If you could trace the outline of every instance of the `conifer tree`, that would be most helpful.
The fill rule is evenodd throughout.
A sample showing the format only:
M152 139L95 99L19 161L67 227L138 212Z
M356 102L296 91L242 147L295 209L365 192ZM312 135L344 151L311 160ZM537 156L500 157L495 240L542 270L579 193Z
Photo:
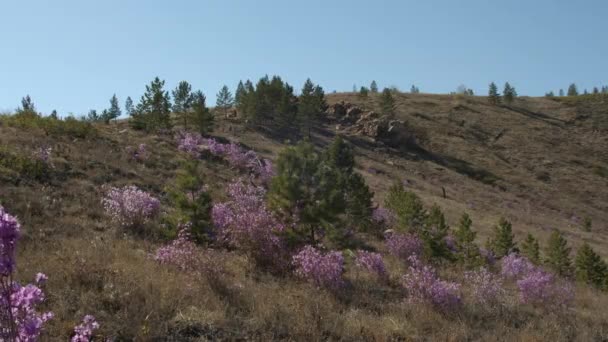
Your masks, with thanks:
M488 101L492 104L496 105L500 103L500 97L496 84L493 82L491 82L489 86L488 97Z
M561 89L559 91L559 96L562 97L564 96L564 91L565 90Z
M550 91L544 95L547 97L553 97L555 96L553 92L554 91Z
M577 87L575 83L572 83L568 88L567 95L570 96L576 96L578 95L578 91Z
M268 200L271 207L284 214L286 219L298 216L296 229L287 232L288 240L294 243L306 242L313 245L317 243L319 229L323 229L330 239L339 239L344 237L344 226L335 224L340 214L344 213L343 192L339 185L339 171L324 162L319 154L315 152L314 146L307 142L301 142L293 147L288 147L280 153L276 166L277 174L272 180L268 194Z
M506 82L504 87L503 96L505 103L510 104L512 103L517 96L517 94L515 88L511 86L508 82Z
M213 131L214 125L214 116L206 105L206 98L202 91L198 90L192 94L192 121L198 132L204 135L208 134Z
M19 111L24 112L31 112L35 113L36 109L35 110L35 106L30 96L28 95L27 95L21 99L21 107L19 110Z
M99 115L98 115L96 110L92 109L88 112L86 120L90 122L96 122L100 120L100 119Z
M576 272L576 276L578 280L594 286L600 288L606 284L606 279L608 276L608 266L594 250L585 242L578 251L575 260Z
M104 123L108 124L111 120L115 120L117 118L122 114L116 94L114 94L110 100L110 108L106 110L104 110L101 116L101 120L105 122Z
M424 243L424 252L426 257L430 259L439 259L437 258L451 259L451 255L445 239L449 230L445 217L438 205L434 204L426 217L424 228L421 232L421 237Z
M339 135L333 141L331 145L324 151L323 158L326 164L336 169L339 174L339 186L343 192L345 207L346 224L363 230L369 226L373 209L372 203L373 195L362 176L354 171L355 162L351 146Z
M570 257L571 248L567 246L567 241L559 230L554 230L550 236L546 250L546 257L545 264L558 275L566 277L572 275L572 267Z
M385 200L385 207L396 214L398 221L398 229L402 231L415 232L419 232L422 226L426 223L427 213L419 197L414 192L406 191L402 183L398 182L389 188L389 190Z
M599 94L599 90L598 87L594 86L593 89L593 94Z
M319 86L315 86L311 80L308 78L303 87L298 103L298 117L300 125L300 129L302 133L306 133L310 139L311 133L311 128L318 119L324 109L325 104L324 93L323 89Z
M226 85L224 85L221 89L219 93L217 95L216 107L222 111L224 115L227 115L228 110L232 107L234 103L234 99L231 93Z
M235 99L234 103L236 107L240 110L242 107L244 98L245 98L247 92L245 86L242 81L243 80L240 80L237 86L235 94Z
M377 84L375 80L373 80L370 85L370 92L373 94L377 94L378 92L378 88Z
M521 250L522 254L535 264L539 264L541 259L540 258L540 248L538 240L530 233L528 233L526 239L521 246Z
M175 217L172 218L175 224L184 224L190 222L191 226L191 233L194 239L198 242L204 242L208 240L210 236L212 227L211 220L211 213L212 203L210 195L204 189L204 182L199 169L198 160L189 160L183 163L182 167L178 172L174 184L168 191L169 196L176 210Z
M475 243L476 232L472 230L472 221L470 217L467 213L463 213L457 228L454 233L455 240L458 253L458 260L468 268L473 268L482 264L482 260L479 248Z
M516 245L514 241L514 236L512 232L512 227L511 223L504 218L500 218L498 225L494 229L494 235L488 242L488 248L493 251L497 258L501 258L507 255L516 250Z
M390 89L386 88L384 88L380 97L380 106L382 114L391 117L393 117L395 113L396 107L395 100Z
M126 101L125 102L125 111L128 116L132 116L132 115L134 112L134 105L132 100L131 97L127 97Z
M173 99L173 112L180 118L183 123L185 129L188 129L188 122L191 115L190 110L191 112L193 98L191 93L192 89L191 85L186 81L181 81L176 88L172 91Z
M133 129L143 129L149 132L156 129L164 129L171 128L170 108L171 108L169 93L163 89L165 82L157 77L148 85L146 85L146 91L142 97L135 111L131 116L130 124Z
M54 120L58 119L58 114L56 110L53 110L50 115L51 120L52 119L56 119Z
M369 91L367 88L362 86L360 89L359 94L359 98L362 99L367 99Z

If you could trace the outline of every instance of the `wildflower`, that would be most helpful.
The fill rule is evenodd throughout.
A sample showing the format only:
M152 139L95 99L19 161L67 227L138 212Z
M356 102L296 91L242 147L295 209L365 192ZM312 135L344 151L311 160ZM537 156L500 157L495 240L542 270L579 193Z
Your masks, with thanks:
M358 267L363 268L367 270L372 273L376 274L380 279L385 280L389 277L384 263L381 254L367 251L359 250L355 259L355 263Z
M342 277L344 269L344 260L341 252L333 251L323 254L314 247L307 245L297 254L292 258L292 262L296 269L296 275L313 283L318 287L325 287L334 290L341 288L344 284Z
M117 188L111 187L102 201L104 207L107 213L111 216L113 220L117 222L124 227L134 227L143 225L158 213L160 208L160 201L148 193L141 190L134 186L128 186L121 188Z

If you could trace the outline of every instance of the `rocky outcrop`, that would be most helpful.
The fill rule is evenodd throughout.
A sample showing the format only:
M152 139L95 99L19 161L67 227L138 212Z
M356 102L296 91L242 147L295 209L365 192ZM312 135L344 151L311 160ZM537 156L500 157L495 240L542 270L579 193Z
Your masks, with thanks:
M359 107L353 104L342 101L335 104L330 105L326 112L327 118L331 121L337 122L336 126L336 130L342 133L365 136L370 138L377 142L381 142L389 146L399 148L416 144L415 136L404 121L400 120L393 120L374 111L366 111Z

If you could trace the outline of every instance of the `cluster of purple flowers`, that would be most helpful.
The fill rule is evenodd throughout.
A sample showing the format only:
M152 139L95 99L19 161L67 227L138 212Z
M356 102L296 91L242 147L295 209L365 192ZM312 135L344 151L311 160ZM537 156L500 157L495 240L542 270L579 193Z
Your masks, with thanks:
M105 210L113 219L124 227L137 227L142 225L158 214L160 207L160 201L148 193L139 189L134 186L127 186L122 188L118 188L112 187L107 191L105 196L102 201Z
M355 260L355 264L359 267L363 268L372 273L378 276L379 279L384 280L388 280L388 274L381 254L362 250L358 250Z
M90 315L86 315L83 319L82 323L74 328L74 334L72 338L71 337L71 342L90 342L94 331L100 327L94 316Z
M337 251L331 251L325 254L313 247L314 246L307 245L298 253L292 257L292 263L295 267L295 271L296 275L311 282L318 287L323 287L334 290L341 288L344 284L342 277L344 270L344 259L341 252Z
M260 177L260 178L265 183L275 175L272 164L269 159L260 158L254 151L244 149L237 144L232 142L228 144L223 144L212 138L203 138L200 134L194 133L189 133L185 132L180 134L178 140L178 149L187 153L196 158L200 158L203 151L207 151L213 155L224 159L229 163L231 167L241 170L247 170Z
M396 216L391 210L381 207L377 207L372 213L372 220L377 224L389 227L393 226L396 222Z
M20 236L20 225L15 217L8 214L0 205L0 341L36 341L40 335L44 324L54 316L51 312L40 313L36 310L38 305L44 301L45 297L40 287L47 279L46 275L39 273L36 277L36 285L30 284L23 286L13 280L13 273L16 265L15 254L16 244Z
M402 279L402 283L407 292L408 296L410 302L421 303L429 303L443 311L451 311L460 307L461 303L461 298L459 293L460 289L460 285L456 283L442 280L437 276L436 272L431 266L423 264L416 256L409 256L409 271Z
M476 302L482 304L490 304L495 303L504 292L501 279L484 267L482 267L474 271L465 272L465 278L466 282L470 287L472 291L472 294Z
M154 256L154 259L161 264L170 265L174 266L181 270L194 270L200 265L199 250L195 243L192 240L190 234L190 224L187 224L180 227L177 238L168 245L158 248Z
M36 158L46 164L50 163L51 154L52 152L52 148L47 146L43 147L41 147L36 151L35 156Z
M277 266L284 258L284 248L282 240L276 234L283 231L285 227L272 213L266 206L264 198L266 191L263 187L245 183L242 179L237 181L228 185L228 192L229 201L215 204L212 209L212 218L215 225L217 239L232 246L243 248L252 254L260 262L273 264Z
M522 303L548 307L567 306L571 304L574 298L574 288L570 282L559 278L539 267L534 265L527 259L514 253L502 258L501 272L502 276L509 279L516 280L519 291L520 300Z
M129 155L130 159L140 162L144 161L148 159L149 155L147 151L147 145L142 143L137 148L130 146L128 146L126 150Z
M395 256L405 261L407 261L410 256L420 256L423 251L423 241L417 236L413 234L390 233L385 236L385 243L388 250L390 254Z

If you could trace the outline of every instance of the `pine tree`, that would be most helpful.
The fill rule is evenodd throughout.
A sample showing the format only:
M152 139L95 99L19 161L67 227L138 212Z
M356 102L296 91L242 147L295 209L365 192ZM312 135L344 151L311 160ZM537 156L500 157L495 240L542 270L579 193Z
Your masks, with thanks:
M594 250L585 242L578 251L575 259L576 271L576 276L578 280L594 286L600 288L606 283L606 279L608 276L608 266Z
M419 93L419 89L414 85L412 85L410 91L410 93L415 94Z
M402 183L398 182L390 187L385 200L385 207L396 214L398 221L398 229L402 231L419 232L420 228L426 223L427 213L419 197L414 192L406 191Z
M234 103L234 99L231 93L226 85L224 85L221 89L219 93L217 95L216 107L222 111L225 117L227 114L228 110L232 107Z
M585 88L583 92L583 95L589 95L589 94L586 88Z
M58 118L58 114L56 110L53 110L50 115L49 117L52 119L53 119L57 120Z
M245 86L242 81L239 81L239 82L236 89L235 96L235 105L239 111L242 107L244 99L246 96L247 92Z
M362 99L367 99L369 91L370 90L365 87L361 87L359 93L359 98Z
M564 96L564 91L565 90L561 89L559 91L559 96L562 97Z
M593 89L593 94L599 94L599 90L598 87L594 86Z
M567 240L563 236L559 230L554 230L549 239L546 251L546 265L557 274L566 277L572 275L572 269L570 257L571 248L567 247Z
M134 106L131 97L127 97L126 101L125 102L125 111L128 116L132 116L132 115L134 112Z
M496 105L500 103L500 96L496 85L493 81L489 86L488 97L488 101L492 104Z
M176 225L180 223L184 224L190 222L191 226L191 233L194 239L198 242L204 242L208 240L210 236L212 227L211 220L211 213L212 203L210 195L204 189L204 182L200 172L197 160L190 160L183 163L182 167L178 172L174 184L168 191L169 196L176 211L175 215L173 219Z
M373 208L372 204L373 195L362 176L354 171L355 164L353 151L350 145L339 135L338 135L324 152L323 159L326 164L336 169L339 174L339 186L343 191L345 207L346 224L352 227L356 227L363 230L370 226Z
M172 92L173 97L174 101L173 106L173 112L180 118L184 125L184 129L188 129L188 120L191 115L190 111L192 107L192 102L193 100L191 91L192 89L191 85L186 81L181 81L178 85Z
M554 91L550 91L544 95L547 97L553 97L555 96L553 92Z
M501 258L507 255L516 250L516 245L514 241L514 236L512 232L512 226L510 222L503 218L500 218L498 225L494 229L494 235L488 242L488 248L493 251L497 258Z
M96 110L92 109L88 112L86 120L90 122L96 122L100 120L100 119L99 115L98 115Z
M307 79L304 85L298 102L297 112L301 132L306 133L310 139L312 126L319 118L324 109L325 103L323 88L314 85L310 79Z
M21 112L30 112L35 113L36 111L35 106L30 96L28 95L26 95L26 96L22 98L21 103L22 104L20 109L18 110Z
M116 94L114 94L110 100L110 108L104 111L101 116L101 120L105 122L104 123L108 124L111 120L115 120L116 119L122 114L118 100L116 96Z
M570 96L578 96L578 92L577 87L575 83L572 83L568 88L567 95Z
M204 135L208 134L213 131L214 125L214 116L206 105L206 98L202 91L198 90L192 94L192 121L198 132Z
M142 97L135 111L131 116L130 123L131 127L135 129L143 129L149 132L156 129L164 129L171 128L170 108L171 108L169 93L163 89L165 82L156 77L149 85L146 85L146 91Z
M458 260L467 268L474 268L481 265L483 262L479 248L475 243L476 232L472 230L472 221L470 217L467 213L463 213L457 228L454 233L455 240L458 253Z
M377 94L378 92L378 88L377 84L375 80L373 80L370 85L370 92L373 94Z
M437 259L441 258L446 259L451 259L451 254L446 242L445 239L449 230L445 217L438 205L434 204L426 217L424 228L421 233L421 237L424 243L424 252L426 257L430 259Z
M529 232L525 240L522 244L521 249L522 254L535 264L540 264L540 248L538 240Z
M386 88L384 88L380 97L380 103L381 113L386 116L393 117L395 113L396 107L395 100L390 89Z
M508 82L506 82L504 87L503 96L505 103L510 104L512 103L517 96L517 94L515 88L511 86Z
M326 164L310 143L302 142L293 147L288 147L280 153L276 166L277 174L272 180L268 194L268 200L271 207L284 214L286 219L298 216L297 227L287 232L288 241L298 244L306 242L313 245L317 243L319 229L324 229L330 239L339 239L345 236L344 232L345 226L338 224L334 224L345 209L343 198L343 189L340 189L339 172L333 167Z

